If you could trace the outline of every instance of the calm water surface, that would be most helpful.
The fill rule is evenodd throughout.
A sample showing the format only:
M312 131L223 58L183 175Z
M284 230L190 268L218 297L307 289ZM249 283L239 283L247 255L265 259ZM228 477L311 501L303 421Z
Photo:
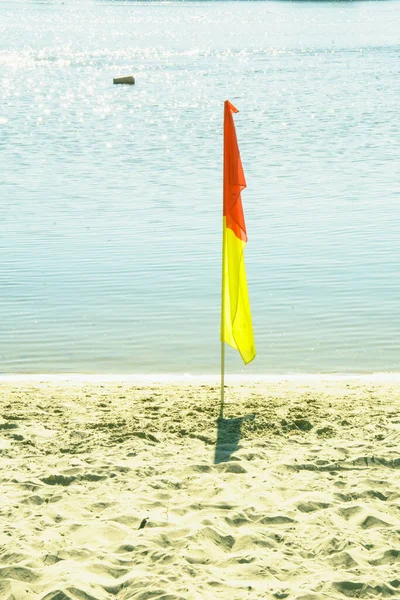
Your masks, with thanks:
M210 373L219 371L219 338L222 134L223 101L228 97L239 109L236 125L248 187L243 196L249 239L246 260L258 356L245 372L359 372L400 370L400 245L399 126L400 2L112 2L0 2L0 372L173 372ZM124 74L135 74L136 86L113 86L112 78ZM228 351L228 371L241 372L242 363L234 351Z

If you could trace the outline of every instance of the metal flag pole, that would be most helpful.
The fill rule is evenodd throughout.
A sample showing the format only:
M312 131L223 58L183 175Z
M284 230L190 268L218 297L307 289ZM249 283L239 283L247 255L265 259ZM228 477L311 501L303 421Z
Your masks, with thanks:
M225 322L225 280L224 273L225 251L225 224L223 220L222 250L222 271L221 300L221 376L220 405L220 409L219 418L223 419L224 399L224 391L225 369L225 344L224 340Z
M220 409L219 418L223 420L224 399L224 378L225 372L224 374L225 360L225 347L224 342L221 342L221 396Z
M225 136L226 114L226 101L224 107L223 136L223 193L222 228L222 266L221 273L222 271L221 292L221 329L220 333L221 343L221 374L220 409L219 418L223 420L224 398L225 363L225 284L225 258L226 234L225 211L224 207L225 197L225 179L226 157L226 143Z

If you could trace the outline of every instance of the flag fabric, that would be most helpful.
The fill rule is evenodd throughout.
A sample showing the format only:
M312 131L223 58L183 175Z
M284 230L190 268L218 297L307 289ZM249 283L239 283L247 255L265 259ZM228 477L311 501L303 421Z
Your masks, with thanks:
M246 183L238 146L233 116L238 111L227 99L224 106L224 158L223 181L223 248L222 273L221 341L238 350L245 364L253 360L256 354L244 258L244 248L247 242L247 235L241 198L241 192L246 187Z

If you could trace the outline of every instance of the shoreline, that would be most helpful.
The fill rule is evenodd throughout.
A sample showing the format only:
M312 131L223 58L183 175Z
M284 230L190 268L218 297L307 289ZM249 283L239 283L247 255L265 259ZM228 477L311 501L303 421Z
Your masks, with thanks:
M0 374L0 384L13 383L81 383L117 383L160 384L170 385L187 384L192 385L209 384L215 385L220 383L220 375L210 374L193 375L184 373L156 374L81 373L45 373L19 374ZM299 383L335 382L352 381L385 383L400 382L400 372L375 372L354 374L338 373L300 373L286 374L282 373L270 374L225 374L225 386L247 383L251 384L288 382Z

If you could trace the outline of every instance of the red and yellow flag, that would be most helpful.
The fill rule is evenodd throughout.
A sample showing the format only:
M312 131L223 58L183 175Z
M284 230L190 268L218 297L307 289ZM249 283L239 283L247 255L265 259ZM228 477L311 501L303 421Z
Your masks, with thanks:
M232 113L239 112L229 101L225 101L224 110L224 170L223 193L223 246L222 281L221 341L238 350L245 364L253 360L256 354L244 259L244 248L247 241L247 236L241 198L241 192L246 186L245 178L240 156Z

